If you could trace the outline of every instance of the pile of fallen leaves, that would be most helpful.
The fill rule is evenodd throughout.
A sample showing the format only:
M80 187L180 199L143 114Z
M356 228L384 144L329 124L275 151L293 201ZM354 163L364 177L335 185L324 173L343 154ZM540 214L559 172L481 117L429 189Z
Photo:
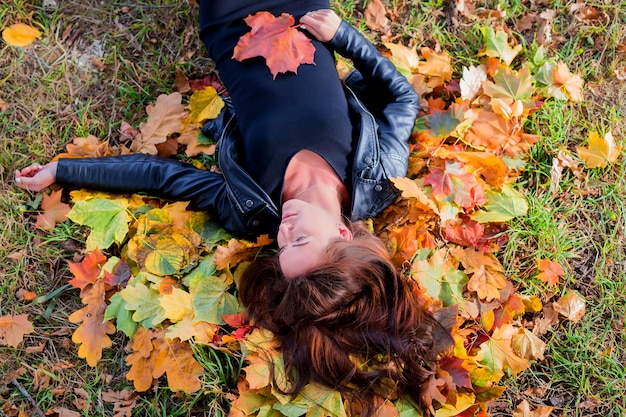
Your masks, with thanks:
M416 410L406 398L390 399L379 411L379 416L418 416L430 413L438 417L487 415L487 405L503 393L502 377L522 373L535 360L542 360L546 345L540 338L562 319L580 320L586 305L576 292L558 289L567 295L543 304L539 298L518 293L495 254L506 241L506 221L527 214L526 198L515 185L530 148L539 138L524 132L525 123L546 99L580 101L582 80L537 47L528 62L520 62L520 45L512 46L506 32L486 27L480 65L461 68L461 79L454 79L453 63L447 53L386 43L390 58L418 91L423 109L412 142L408 177L393 180L403 197L369 225L387 244L396 263L417 286L420 296L452 332L455 346L440 357L436 371L422 389L428 410ZM79 291L84 307L67 318L78 325L71 339L79 346L77 355L96 367L114 332L121 331L129 338L126 361L130 369L126 376L138 391L146 391L157 385L166 385L173 391L195 392L203 388L203 369L194 354L194 343L245 356L245 364L230 415L345 416L348 408L338 393L313 383L294 399L283 395L273 383L287 384L280 352L275 349L270 332L248 327L235 294L238 278L259 251L274 251L266 235L253 242L234 239L204 213L187 210L185 202L168 203L146 195L114 195L83 190L71 191L71 205L61 202L61 189L44 195L36 226L48 230L67 219L88 228L84 259L68 264L74 278L68 283ZM212 78L190 81L179 73L176 93L161 96L147 109L148 119L137 128L122 123L121 144L115 147L94 137L76 138L63 157L105 156L137 152L173 157L181 148L199 169L210 169L194 158L201 153L212 155L214 143L198 131L204 121L216 117L223 106L220 85ZM606 165L620 154L609 133L603 138L590 131L589 148L578 148L578 156L591 167ZM25 335L37 332L25 315L0 317L0 342L17 348ZM559 264L549 259L538 259L537 278L556 291L565 272ZM577 168L576 156L564 153L554 160L553 181L565 167ZM516 416L548 415L550 406L531 411L523 401Z

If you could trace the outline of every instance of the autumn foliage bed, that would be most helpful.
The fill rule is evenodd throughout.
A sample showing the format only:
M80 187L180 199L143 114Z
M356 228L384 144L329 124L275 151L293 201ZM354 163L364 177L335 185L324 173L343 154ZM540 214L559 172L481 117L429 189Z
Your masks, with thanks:
M427 410L416 410L406 398L391 398L379 411L379 416L487 416L490 404L502 397L506 385L543 358L553 329L567 322L575 324L585 315L586 299L567 285L564 267L557 259L538 254L526 271L546 291L542 297L527 291L502 261L501 250L508 244L508 222L528 216L529 202L519 180L529 168L531 150L543 140L530 130L534 115L550 102L579 103L584 80L547 49L535 44L525 50L505 25L479 25L481 48L461 66L450 53L427 47L415 48L391 39L380 3L370 2L365 14L369 28L382 34L384 51L419 92L422 107L412 138L408 177L393 179L403 197L367 226L385 241L396 264L416 285L416 291L451 331L455 342L440 358L436 372L422 388ZM273 242L265 235L255 242L233 239L204 213L187 210L186 202L165 202L147 195L117 195L55 188L44 193L30 226L43 236L58 236L60 230L76 233L81 246L66 264L72 276L59 290L76 289L82 305L67 314L75 354L96 370L114 347L125 365L124 382L102 394L102 400L114 405L116 415L131 415L146 394L168 390L181 398L212 397L215 414L229 407L230 415L345 416L349 409L338 393L313 383L295 398L285 397L274 384L286 384L281 357L268 332L248 326L236 296L237 280L252 258L274 254ZM214 140L198 133L203 121L217 116L223 105L220 95L226 93L214 76L194 78L178 68L174 92L157 95L145 109L143 121L135 126L119 119L120 141L109 141L90 135L75 137L66 147L64 157L101 156L139 152L183 159L202 169L213 169ZM582 177L586 170L606 167L618 160L621 150L610 132L589 131L587 144L554 157L550 187L558 187L564 168ZM39 335L50 336L27 311L0 316L0 343L16 349L38 349L33 341ZM555 406L530 406L525 400L511 405L515 416L548 416ZM57 297L30 289L19 294L24 301L39 305ZM229 366L229 372L216 387L211 363L218 359ZM26 368L10 370L8 384L23 389L18 380ZM36 34L17 26L8 44ZM2 411L15 416L19 408L14 395ZM71 415L67 408L49 406L48 414ZM46 365L38 378L62 369ZM38 410L38 405L26 404L21 409ZM272 380L270 368L279 376Z

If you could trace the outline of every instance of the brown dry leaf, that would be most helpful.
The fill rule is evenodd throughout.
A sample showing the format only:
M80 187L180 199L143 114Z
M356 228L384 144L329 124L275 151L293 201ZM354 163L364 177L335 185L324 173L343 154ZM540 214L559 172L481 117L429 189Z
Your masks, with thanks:
M120 150L114 147L110 146L107 142L103 142L93 135L89 135L86 137L77 137L73 139L73 143L66 145L67 152L55 156L52 160L57 160L60 158L83 158L98 157L116 155L120 154Z
M158 97L154 105L150 105L146 107L148 118L146 122L140 124L140 130L141 134L134 138L130 148L132 152L139 152L153 155L157 155L158 151L155 145L161 143L165 142L170 134L177 133L181 131L183 125L181 119L186 116L186 112L182 103L182 94L175 92L168 95L163 94Z
M556 407L541 406L532 411L530 410L530 406L526 400L523 400L517 407L515 412L513 412L513 417L547 417L551 416L552 412Z
M571 291L552 304L554 311L565 317L576 324L584 315L586 308L586 302L577 291Z
M176 89L179 93L184 94L192 90L191 89L190 83L188 78L178 66L176 69L175 85Z
M518 333L512 337L512 345L514 352L523 358L528 359L536 359L543 360L546 347L546 344L533 333L523 327Z
M103 280L98 280L92 286L81 291L82 301L85 307L73 313L68 317L68 321L72 323L82 323L74 333L72 337L72 341L80 345L78 352L78 356L85 359L90 366L94 367L101 358L103 349L111 346L112 342L108 335L115 333L115 327L113 323L109 321L104 322L104 313L107 306L105 302L105 285Z
M388 20L386 16L386 10L385 6L381 0L370 0L364 12L365 20L367 26L370 30L377 31L384 31L388 23Z
M581 170L578 167L579 163L574 160L565 150L559 150L557 157L553 158L551 170L550 194L554 194L558 192L563 170L566 167L570 168L572 172L577 178L581 178L582 174Z
M34 332L34 328L32 324L28 319L28 313L14 316L8 315L0 317L0 345L7 345L16 348L22 342L24 335L29 334Z
M110 390L102 393L102 400L109 403L113 403L114 407L113 411L114 413L114 417L131 417L132 411L137 404L137 393L129 390L114 391Z
M274 241L267 235L258 236L256 243L243 240L231 239L228 243L228 247L220 246L217 247L213 261L217 266L218 269L223 269L227 267L233 267L242 262L250 260L256 257L261 247L271 244Z
M61 202L62 190L52 191L49 195L44 193L41 208L44 213L39 213L36 220L36 227L48 230L53 230L57 223L63 223L67 218L67 214L70 212L71 208L68 204Z
M56 408L49 409L46 413L47 416L66 417L80 417L81 413L62 407L54 407Z

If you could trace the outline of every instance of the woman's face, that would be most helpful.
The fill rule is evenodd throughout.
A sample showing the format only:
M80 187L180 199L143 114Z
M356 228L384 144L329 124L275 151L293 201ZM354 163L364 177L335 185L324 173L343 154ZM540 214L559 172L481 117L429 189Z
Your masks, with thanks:
M338 238L352 240L352 235L349 229L332 213L318 206L302 200L292 199L285 202L282 207L282 220L279 226L277 237L279 249L279 258L281 269L286 278L292 278L305 272L318 264L321 255L330 242Z

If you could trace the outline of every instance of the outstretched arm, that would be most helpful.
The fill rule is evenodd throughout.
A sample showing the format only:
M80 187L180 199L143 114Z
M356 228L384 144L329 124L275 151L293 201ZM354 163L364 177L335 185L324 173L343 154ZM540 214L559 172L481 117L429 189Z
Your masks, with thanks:
M41 164L36 163L15 172L15 184L20 188L36 192L38 192L48 187L56 182L57 167L58 163L55 161L42 166Z

